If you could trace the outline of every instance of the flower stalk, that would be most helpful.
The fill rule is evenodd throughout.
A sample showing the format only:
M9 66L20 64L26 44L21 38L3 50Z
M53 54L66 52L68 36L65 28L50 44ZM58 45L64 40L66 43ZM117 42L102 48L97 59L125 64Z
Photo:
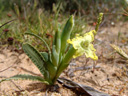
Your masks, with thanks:
M99 27L100 23L101 24L103 17L103 13L100 13L98 18L97 23L95 29L96 33L98 31Z

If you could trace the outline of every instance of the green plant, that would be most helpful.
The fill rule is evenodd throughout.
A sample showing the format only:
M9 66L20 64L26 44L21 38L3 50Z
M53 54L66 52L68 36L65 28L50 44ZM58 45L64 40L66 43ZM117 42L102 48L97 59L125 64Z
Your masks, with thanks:
M22 46L24 51L37 67L40 71L44 78L40 77L41 76L23 75L16 75L12 77L5 79L1 80L0 82L12 79L27 79L40 81L49 85L53 85L56 81L57 79L64 70L68 67L69 63L73 57L74 58L75 58L84 54L85 54L88 59L89 57L95 60L99 59L98 58L95 53L96 50L94 48L92 43L94 40L95 35L98 29L98 27L101 22L103 14L101 13L98 19L97 25L98 23L98 25L96 29L84 34L84 36L80 36L78 33L75 38L71 39L70 38L71 33L74 25L74 21L73 16L70 16L70 17L67 22L61 34L59 30L56 30L52 47L52 51L50 48L43 38L39 37L39 36L32 33L26 33L26 34L34 36L41 40L46 45L48 49L48 53L46 52L39 52L31 45L27 43L24 43Z

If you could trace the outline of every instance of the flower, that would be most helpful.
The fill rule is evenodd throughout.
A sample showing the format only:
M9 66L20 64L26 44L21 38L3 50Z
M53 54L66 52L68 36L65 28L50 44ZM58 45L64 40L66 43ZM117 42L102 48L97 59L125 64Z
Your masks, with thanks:
M74 55L73 58L75 58L84 54L85 52L86 57L89 58L89 57L95 60L99 59L98 58L95 53L96 50L95 49L93 46L92 42L94 41L94 34L96 34L96 32L97 31L93 30L89 32L84 34L84 36L80 36L78 33L76 36L76 38L70 39L67 40L68 43L73 45L74 49L76 49L77 50Z

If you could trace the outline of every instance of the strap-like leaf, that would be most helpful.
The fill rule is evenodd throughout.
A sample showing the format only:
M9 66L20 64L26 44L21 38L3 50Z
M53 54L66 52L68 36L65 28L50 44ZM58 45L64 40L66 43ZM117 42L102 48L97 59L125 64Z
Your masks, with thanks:
M57 74L56 72L56 77L55 77L53 82L57 80L57 79L64 70L68 67L69 63L73 56L76 51L73 47L72 45L71 47L68 51L63 58L63 60L62 61L58 67Z
M55 34L53 43L53 47L55 44L56 48L56 50L59 54L60 53L61 45L60 33L59 29L58 29Z
M44 64L43 58L39 52L32 46L29 44L27 43L22 45L24 51L33 62L38 68L43 75L44 75L44 71L46 70Z
M51 79L53 79L56 73L57 69L53 64L54 63L51 63L48 57L48 53L44 52L40 52L43 57L44 57L45 63L45 67L48 71Z
M40 52L40 53L44 59L46 63L48 60L48 53L46 52Z
M67 47L67 41L70 37L71 32L74 25L74 20L72 15L68 20L65 26L61 35L61 49L62 55Z
M53 84L55 82L60 75L64 70L65 69L67 68L69 64L65 64L67 63L64 64L60 64L59 68L58 68L55 78L54 76Z
M44 39L37 35L32 33L27 33L29 32L25 33L25 34L34 36L44 42L44 43L48 49L49 53L51 53L51 51L48 45L45 41Z
M53 45L51 57L53 65L56 66L58 66L59 58L59 54L57 52L55 47L57 46Z
M46 81L48 81L51 85L52 83L49 72L48 71L44 63L43 57L42 56L34 47L27 43L26 44L22 44L24 45L22 46L24 51L27 55L33 62L37 67L40 71L41 73L44 77Z
M48 61L48 63L47 61L45 65L49 73L51 80L55 77L57 69L57 67L55 67L52 63Z
M19 74L21 75L16 75L9 78L4 79L0 80L0 83L4 81L13 80L20 80L20 79L24 80L28 80L39 81L44 83L49 84L48 82L41 77L39 76L25 75Z
M75 48L71 45L69 49L65 55L62 62L62 63L66 64L64 63L68 64L71 60L72 59L74 54L75 54L76 50L77 49L73 49Z

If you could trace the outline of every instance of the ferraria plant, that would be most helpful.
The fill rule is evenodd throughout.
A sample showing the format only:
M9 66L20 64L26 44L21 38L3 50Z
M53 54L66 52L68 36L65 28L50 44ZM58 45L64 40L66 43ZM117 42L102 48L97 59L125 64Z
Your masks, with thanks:
M74 58L75 58L84 54L88 58L92 58L93 60L97 60L98 58L95 53L96 50L95 49L93 46L92 42L94 41L94 38L97 32L99 25L100 24L102 19L103 13L100 13L97 24L96 29L86 33L82 36L81 37L78 33L75 38L71 39L70 38L71 33L74 25L74 21L73 16L70 16L70 17L65 25L64 29L63 30L61 34L59 31L56 31L54 38L53 45L52 44L52 49L51 51L48 45L44 40L44 39L32 33L26 33L26 34L34 36L38 38L44 42L44 43L47 47L49 52L40 52L37 50L31 45L27 43L24 43L23 46L22 45L24 51L27 55L33 62L40 71L43 76L43 77L38 76L26 75L16 75L9 78L4 79L0 81L0 82L12 79L25 79L41 81L43 83L47 83L45 84L51 85L55 84L55 83L57 79L64 70L68 67L69 63L73 57Z

